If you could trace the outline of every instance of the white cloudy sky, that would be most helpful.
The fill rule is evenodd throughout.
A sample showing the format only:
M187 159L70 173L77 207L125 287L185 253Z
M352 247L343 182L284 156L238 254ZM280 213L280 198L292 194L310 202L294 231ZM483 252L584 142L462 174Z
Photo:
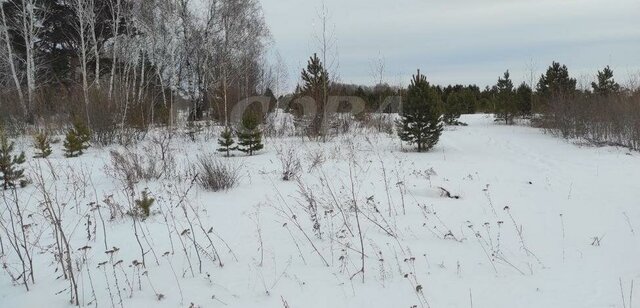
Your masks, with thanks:
M495 83L499 75L508 68L516 81L526 80L533 66L538 76L554 60L566 64L575 77L585 79L604 66L609 65L613 68L619 81L624 82L629 79L629 75L640 72L640 0L326 0L337 43L339 63L338 72L342 82L372 84L372 61L382 56L386 63L386 78L390 84L408 84L409 76L419 67L431 81L439 84L460 83L473 83L483 86ZM275 49L282 55L288 67L293 85L309 56L319 48L313 36L317 29L320 0L261 0L266 20L272 33Z

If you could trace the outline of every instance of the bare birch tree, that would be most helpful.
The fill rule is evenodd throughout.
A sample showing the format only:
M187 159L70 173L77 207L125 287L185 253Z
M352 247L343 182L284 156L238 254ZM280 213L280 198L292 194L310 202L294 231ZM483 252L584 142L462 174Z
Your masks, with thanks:
M35 46L40 28L37 26L42 17L42 9L37 7L36 0L21 0L20 14L22 21L22 29L21 34L24 40L26 69L27 87L27 110L30 110L34 104L36 85L36 76L35 55L36 51Z
M337 74L337 41L334 34L334 28L331 23L330 13L325 1L323 0L317 14L318 21L316 37L315 36L316 42L320 51L320 57L324 67L330 77L334 79ZM329 124L328 106L330 86L332 81L330 80L323 84L322 94L322 101L319 105L322 116L322 125L320 129L322 141L326 143L327 128Z
M16 91L18 95L20 107L22 108L23 114L25 117L28 112L25 102L22 87L20 82L15 64L14 53L13 48L11 44L11 38L9 34L8 29L7 17L4 10L4 4L0 4L0 12L2 20L2 28L3 40L6 45L6 54L8 66L9 66L12 79L16 88Z
M100 54L99 45L97 40L96 33L97 14L96 0L87 0L87 23L91 41L95 64L94 80L94 84L98 90L101 88L100 79Z
M110 6L111 18L111 24L113 31L112 43L111 48L111 67L109 81L109 89L108 96L110 102L113 95L114 88L114 84L116 72L117 56L119 48L119 25L122 11L122 7L121 0L109 0L108 5Z
M79 39L77 51L80 61L82 80L83 102L84 100L87 124L90 125L89 106L89 95L88 72L87 66L88 66L90 48L87 36L89 25L89 20L91 16L91 0L74 0L73 5L74 13L77 19L77 23L75 26Z
M280 101L281 91L285 91L288 86L288 81L289 75L287 66L285 62L279 52L276 52L275 57L275 62L273 68L273 75L275 79L274 82L274 95L276 98L276 109L280 109Z

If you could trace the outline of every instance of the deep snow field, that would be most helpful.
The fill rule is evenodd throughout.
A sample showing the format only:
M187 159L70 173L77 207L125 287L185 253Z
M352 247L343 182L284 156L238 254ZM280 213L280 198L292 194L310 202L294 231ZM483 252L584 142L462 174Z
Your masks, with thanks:
M640 153L609 147L595 148L569 143L532 127L496 125L488 115L462 116L468 127L447 127L436 148L428 153L404 152L396 135L357 131L322 143L292 138L266 139L266 148L257 155L225 158L216 153L216 137L197 136L195 142L177 135L170 144L177 166L175 174L168 174L161 180L137 183L135 198L146 188L155 200L150 217L135 226L141 243L136 240L133 220L128 214L110 218L110 207L129 207L126 185L111 174L109 149L93 147L81 158L63 159L59 143L48 160L28 159L28 173L32 177L42 169L45 185L60 212L65 232L69 237L81 306L93 307L371 307L629 307L640 304L640 289L632 294L632 281L640 282ZM18 191L20 201L28 203L26 223L34 262L35 283L27 293L24 286L13 283L8 273L20 273L20 263L2 232L5 255L0 259L7 268L0 273L0 307L69 307L70 289L54 256L56 243L42 209L43 195L36 183ZM194 174L189 170L199 155L215 155L241 169L240 184L227 192L209 192L191 183ZM299 180L283 181L279 152L291 151L303 162ZM157 145L148 140L129 150L142 153ZM132 264L142 261L140 245L145 252L145 266ZM6 200L0 212L7 219ZM29 151L26 140L17 147ZM360 272L364 245L364 275Z

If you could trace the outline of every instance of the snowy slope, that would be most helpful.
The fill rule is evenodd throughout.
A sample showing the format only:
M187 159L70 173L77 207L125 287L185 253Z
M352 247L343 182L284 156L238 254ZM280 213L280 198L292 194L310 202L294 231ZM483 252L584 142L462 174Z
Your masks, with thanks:
M629 308L631 280L640 281L640 154L614 148L578 147L528 127L496 125L485 115L463 116L469 127L447 128L438 145L431 153L403 152L396 136L356 133L338 137L325 144L291 138L267 139L267 148L257 156L228 158L242 169L241 185L227 192L212 193L190 185L189 164L216 149L215 139L193 142L177 138L172 143L179 164L176 173L167 179L137 185L137 192L147 188L155 199L154 214L140 225L145 236L138 245L130 216L105 222L107 248L121 249L111 257L106 254L104 226L87 204L113 196L114 203L127 203L122 183L105 174L109 163L108 149L91 149L87 155L76 159L64 159L57 153L50 161L57 171L57 181L48 175L46 182L66 206L64 226L70 235L78 278L81 305L107 307L398 307L623 307L620 282ZM28 241L39 244L34 250L35 284L28 293L23 286L13 285L6 271L0 272L0 307L70 307L68 283L62 278L49 246L55 241L38 205L43 196L31 186L18 192L30 205L31 221L34 225ZM278 150L293 148L304 165L299 183L282 181ZM306 198L300 193L301 187L312 195L317 206L319 228L314 230ZM19 263L6 243L3 260L14 273ZM145 251L146 269L132 264L133 260L141 261L140 244ZM30 173L47 166L43 161L30 161ZM212 244L221 257L223 268L214 256ZM446 198L441 187L460 199ZM360 270L364 245L364 280ZM312 168L313 157L325 160ZM357 229L359 217L362 243ZM100 209L108 216L106 205ZM87 244L91 249L78 251Z

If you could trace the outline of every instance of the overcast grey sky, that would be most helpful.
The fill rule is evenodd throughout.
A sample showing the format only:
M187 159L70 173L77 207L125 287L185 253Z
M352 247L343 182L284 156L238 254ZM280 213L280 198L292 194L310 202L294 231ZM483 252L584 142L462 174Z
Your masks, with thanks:
M612 66L620 83L626 82L631 74L640 72L640 0L392 0L325 0L338 49L338 71L341 81L349 83L373 84L372 63L382 55L386 63L386 78L389 83L406 85L417 68L426 74L430 81L439 84L461 83L468 84L474 83L483 86L493 84L504 71L509 69L515 82L526 81L533 65L537 76L554 60L566 64L574 77L585 80L605 65ZM319 49L313 35L317 32L318 16L321 0L261 0L266 18L274 40L273 48L279 52L288 66L292 87L298 80L300 71L310 55Z

